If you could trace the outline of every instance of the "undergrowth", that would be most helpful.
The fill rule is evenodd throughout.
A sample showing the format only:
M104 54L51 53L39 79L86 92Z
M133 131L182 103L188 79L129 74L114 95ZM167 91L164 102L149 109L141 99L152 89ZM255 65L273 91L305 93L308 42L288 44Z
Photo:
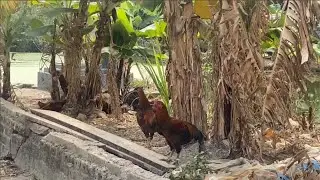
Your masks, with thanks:
M203 154L202 154L195 156L194 159L185 166L179 168L173 171L169 177L170 180L203 180L207 174L212 173L212 171L210 167L208 166L208 162Z

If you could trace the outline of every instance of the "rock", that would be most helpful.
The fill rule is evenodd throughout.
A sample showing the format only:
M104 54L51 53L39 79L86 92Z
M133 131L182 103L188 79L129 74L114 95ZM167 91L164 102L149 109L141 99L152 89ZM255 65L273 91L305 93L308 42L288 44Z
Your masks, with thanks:
M99 111L95 114L97 114L97 118L107 118L106 113L102 111Z
M291 118L289 118L289 122L290 124L293 128L294 129L299 129L300 125L297 121L295 121Z
M122 125L117 125L116 128L120 130L122 129L126 129L126 127Z
M43 136L48 134L49 132L49 128L48 128L44 126L38 125L40 124L32 123L31 127L30 125L30 130L35 133L39 135L43 135Z
M75 118L81 121L83 121L87 120L87 116L85 114L79 113L77 117Z
M136 114L136 112L134 111L129 110L128 113L132 115Z
M92 114L90 114L88 118L88 119L92 120L98 118L98 115L94 113Z
M122 105L121 107L122 113L127 113L130 109L131 108L127 105Z

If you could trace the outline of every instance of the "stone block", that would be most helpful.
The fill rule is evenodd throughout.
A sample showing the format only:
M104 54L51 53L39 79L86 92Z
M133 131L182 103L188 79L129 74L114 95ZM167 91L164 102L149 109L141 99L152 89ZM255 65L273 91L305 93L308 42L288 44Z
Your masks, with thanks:
M29 136L30 134L30 130L27 125L24 125L20 123L16 123L16 121L13 125L13 132L16 132L14 133L19 134L25 137Z

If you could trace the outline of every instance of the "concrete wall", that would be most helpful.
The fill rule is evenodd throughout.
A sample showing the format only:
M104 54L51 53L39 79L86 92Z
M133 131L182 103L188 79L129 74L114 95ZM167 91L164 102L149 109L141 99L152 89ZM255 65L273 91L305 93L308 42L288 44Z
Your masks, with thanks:
M37 88L43 90L47 91L51 91L52 87L51 88L52 84L51 74L49 73L47 68L44 68L44 71L39 71L37 74ZM106 69L101 69L101 76L102 88L106 88ZM85 69L82 69L81 74L82 79L85 79ZM57 70L61 71L61 69L57 67ZM60 87L61 93L62 91Z
M47 127L40 122L48 121L18 108L12 104L0 99L0 157L7 156L11 156L19 167L30 170L39 180L90 180L99 179L103 180L108 179L127 179L134 180L143 179L148 180L165 179L141 168L128 161L106 152L100 148L101 144L81 136L77 137L64 132L58 132L54 125Z

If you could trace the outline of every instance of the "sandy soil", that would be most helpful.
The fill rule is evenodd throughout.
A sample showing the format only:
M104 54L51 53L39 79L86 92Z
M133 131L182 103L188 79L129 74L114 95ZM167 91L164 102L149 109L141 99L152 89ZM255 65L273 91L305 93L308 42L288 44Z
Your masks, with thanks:
M24 107L29 108L39 108L38 104L38 101L45 101L50 99L50 93L46 91L36 89L28 88L23 88L21 89L14 89L14 91L17 97L16 102L17 100L17 105L21 105L19 104L22 103Z

